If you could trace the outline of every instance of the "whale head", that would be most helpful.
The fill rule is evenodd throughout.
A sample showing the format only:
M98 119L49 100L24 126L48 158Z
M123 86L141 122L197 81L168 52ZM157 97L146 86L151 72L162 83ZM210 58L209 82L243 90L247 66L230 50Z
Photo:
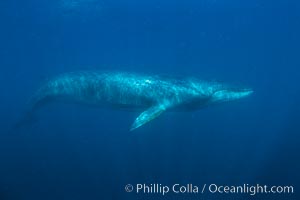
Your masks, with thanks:
M227 87L229 88L221 88L213 93L211 97L213 102L219 103L220 102L226 102L235 100L243 98L248 96L252 94L253 92L253 90L249 88L233 88Z

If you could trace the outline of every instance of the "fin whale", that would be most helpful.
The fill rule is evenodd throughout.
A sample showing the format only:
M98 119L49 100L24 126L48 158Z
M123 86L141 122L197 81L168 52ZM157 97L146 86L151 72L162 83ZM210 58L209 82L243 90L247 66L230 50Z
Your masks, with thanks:
M19 124L26 123L36 110L49 102L56 100L61 100L69 102L74 102L116 108L125 108L131 110L141 110L141 114L134 121L130 129L131 131L138 128L156 118L165 112L174 110L183 111L195 110L211 104L230 101L242 98L250 95L254 91L249 88L239 88L230 86L226 84L214 81L206 81L193 78L177 78L155 75L150 75L122 72L107 72L85 71L62 74L49 80L42 85L33 96L30 101L30 107L28 112L24 118Z

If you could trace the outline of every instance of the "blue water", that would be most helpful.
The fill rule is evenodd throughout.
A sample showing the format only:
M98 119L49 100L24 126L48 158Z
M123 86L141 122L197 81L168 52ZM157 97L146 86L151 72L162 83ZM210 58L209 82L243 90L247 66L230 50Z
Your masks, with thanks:
M299 121L300 117L300 58L300 3L295 0L282 1L276 0L229 1L213 0L168 1L148 0L111 1L105 0L26 0L1 0L0 5L0 141L0 200L42 200L125 199L299 199L300 175L299 145L300 139ZM90 107L82 105L52 104L40 110L36 124L18 131L9 132L10 128L24 113L28 99L44 80L60 73L81 70L111 70L116 70L186 76L218 80L253 87L254 95L239 101L185 113L166 113L150 123L133 132L128 131L138 113ZM273 186L294 186L294 194L265 194L253 196L246 194L212 194L207 191L203 194L144 194L124 191L125 184L135 185L140 183L170 185L177 183L184 185L190 183L194 185L212 184L227 185L257 184Z

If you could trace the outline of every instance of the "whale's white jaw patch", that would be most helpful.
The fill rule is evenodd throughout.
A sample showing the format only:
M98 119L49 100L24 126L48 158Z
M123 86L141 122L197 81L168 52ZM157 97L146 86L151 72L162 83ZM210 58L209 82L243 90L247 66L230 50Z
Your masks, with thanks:
M253 93L253 90L251 89L223 89L225 90L216 91L212 96L213 101L215 102L219 102L230 101L246 97Z

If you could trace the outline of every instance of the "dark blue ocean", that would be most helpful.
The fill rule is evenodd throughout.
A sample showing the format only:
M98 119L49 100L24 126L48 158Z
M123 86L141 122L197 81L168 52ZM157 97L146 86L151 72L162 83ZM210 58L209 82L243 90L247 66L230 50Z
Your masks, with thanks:
M226 1L216 0L164 1L114 0L0 0L0 200L44 200L167 199L299 199L300 181L300 81L300 2L296 0L282 1L278 0ZM254 91L252 95L243 99L189 112L167 112L133 132L128 130L139 113L75 104L52 103L39 110L34 124L17 130L11 128L26 112L28 100L45 80L62 73L79 70L109 70L174 76L195 77L207 80L219 80L233 84L250 86ZM223 187L247 186L258 186L276 186L276 192L225 192ZM156 183L161 188L167 186L170 190L167 194L150 191ZM172 188L175 183L183 186L183 192L175 193ZM187 186L198 187L199 193L184 191ZM283 191L285 186L292 186L293 192ZM137 191L139 184L150 188ZM131 193L125 190L126 184L131 184Z

